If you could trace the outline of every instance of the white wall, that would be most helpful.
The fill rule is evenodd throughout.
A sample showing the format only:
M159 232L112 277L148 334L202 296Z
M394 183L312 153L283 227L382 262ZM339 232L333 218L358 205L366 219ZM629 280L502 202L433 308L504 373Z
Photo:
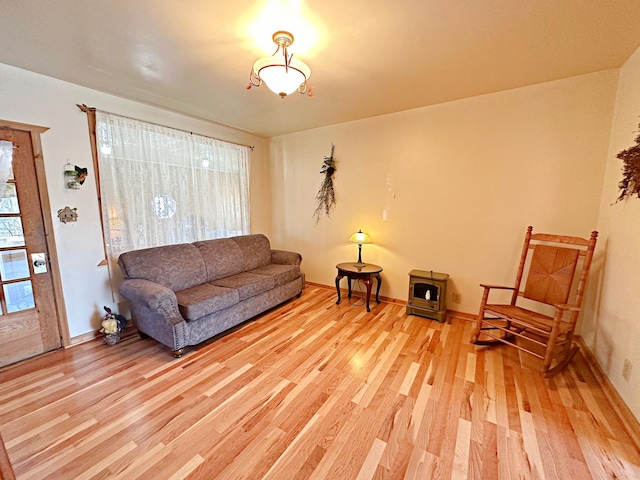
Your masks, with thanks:
M242 144L256 145L251 157L251 228L253 232L263 232L270 236L271 208L270 191L268 187L268 140L223 126L166 111L5 65L0 64L0 119L49 127L42 137L43 152L55 240L63 286L65 305L71 338L98 329L104 304L119 311L112 299L107 268L96 266L104 257L86 114L82 113L75 105L81 103L104 110ZM73 164L89 168L89 177L80 190L65 190L63 184L63 167L68 159ZM64 206L77 207L79 216L77 223L60 223L56 216L58 210Z
M640 420L640 205L640 198L628 198L621 202L615 203L619 194L618 183L622 178L622 161L615 157L619 152L633 146L640 130L640 49L625 63L620 72L618 90L603 188L598 225L601 256L598 266L597 288L592 312L585 318L582 327L582 335L610 380L635 415ZM621 375L625 358L633 364L630 380L626 381Z
M356 260L357 247L346 240L359 227L371 235L375 244L363 246L363 260L384 267L381 296L407 300L409 270L416 268L450 274L448 309L475 314L481 297L480 282L512 284L526 227L533 224L535 231L587 236L596 229L615 98L618 71L607 71L548 83L272 138L271 150L274 222L272 236L285 246L301 252L307 280L333 286L338 262ZM319 172L324 155L328 155L331 142L335 143L337 205L330 217L313 226L314 199L322 178ZM451 303L451 292L461 293L461 304Z

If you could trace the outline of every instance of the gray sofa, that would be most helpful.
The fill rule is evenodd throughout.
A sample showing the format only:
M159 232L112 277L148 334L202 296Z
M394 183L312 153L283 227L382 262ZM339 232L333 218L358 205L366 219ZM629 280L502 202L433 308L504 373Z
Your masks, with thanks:
M300 270L301 254L271 249L269 241L263 234L249 235L143 249L122 253L117 261L124 277L119 289L122 296L129 300L133 319L141 335L147 335L170 347L177 358L183 354L185 346L197 344L245 321L301 293L304 286L304 275Z

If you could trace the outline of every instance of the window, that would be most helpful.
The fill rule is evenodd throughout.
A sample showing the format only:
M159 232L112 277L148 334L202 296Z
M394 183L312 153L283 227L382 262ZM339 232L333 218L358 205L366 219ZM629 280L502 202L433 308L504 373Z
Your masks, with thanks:
M249 147L234 144L96 110L96 138L98 157L101 199L106 248L110 263L114 263L121 252L135 249L224 237L249 233Z

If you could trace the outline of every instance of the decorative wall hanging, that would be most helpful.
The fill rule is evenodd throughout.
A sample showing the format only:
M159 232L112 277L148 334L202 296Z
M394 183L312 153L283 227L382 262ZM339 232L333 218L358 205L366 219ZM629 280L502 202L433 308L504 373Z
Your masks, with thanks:
M73 222L77 221L78 216L77 212L77 208L70 208L68 205L63 208L58 210L57 215L61 222L65 223L69 222Z
M625 197L634 195L640 198L640 135L639 133L635 140L636 144L618 153L617 157L623 161L623 178L618 185L620 192L616 202L623 200ZM640 130L640 123L638 126Z
M64 176L65 188L70 189L79 189L84 182L87 176L88 172L87 168L82 168L67 162L64 167Z
M331 144L331 152L329 157L325 156L320 173L324 175L324 177L319 190L316 196L316 208L313 215L316 225L324 215L329 217L330 209L336 204L333 182L333 175L336 170L335 160L333 160L334 148L334 144Z

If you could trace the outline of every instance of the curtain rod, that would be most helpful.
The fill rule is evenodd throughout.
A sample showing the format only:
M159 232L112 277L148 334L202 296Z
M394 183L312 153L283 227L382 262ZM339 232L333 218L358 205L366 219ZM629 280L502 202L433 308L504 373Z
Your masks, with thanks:
M146 121L123 115L98 109L94 107L89 107L84 104L77 104L78 108L85 113L89 111L100 111L107 114L114 115L131 120L140 121L153 125L165 128L168 128L193 135L195 134L191 131L168 126L153 122ZM224 140L206 135L195 133L198 135L239 146L248 147L252 152L255 146L251 145L242 144L235 142L231 142L227 140Z

